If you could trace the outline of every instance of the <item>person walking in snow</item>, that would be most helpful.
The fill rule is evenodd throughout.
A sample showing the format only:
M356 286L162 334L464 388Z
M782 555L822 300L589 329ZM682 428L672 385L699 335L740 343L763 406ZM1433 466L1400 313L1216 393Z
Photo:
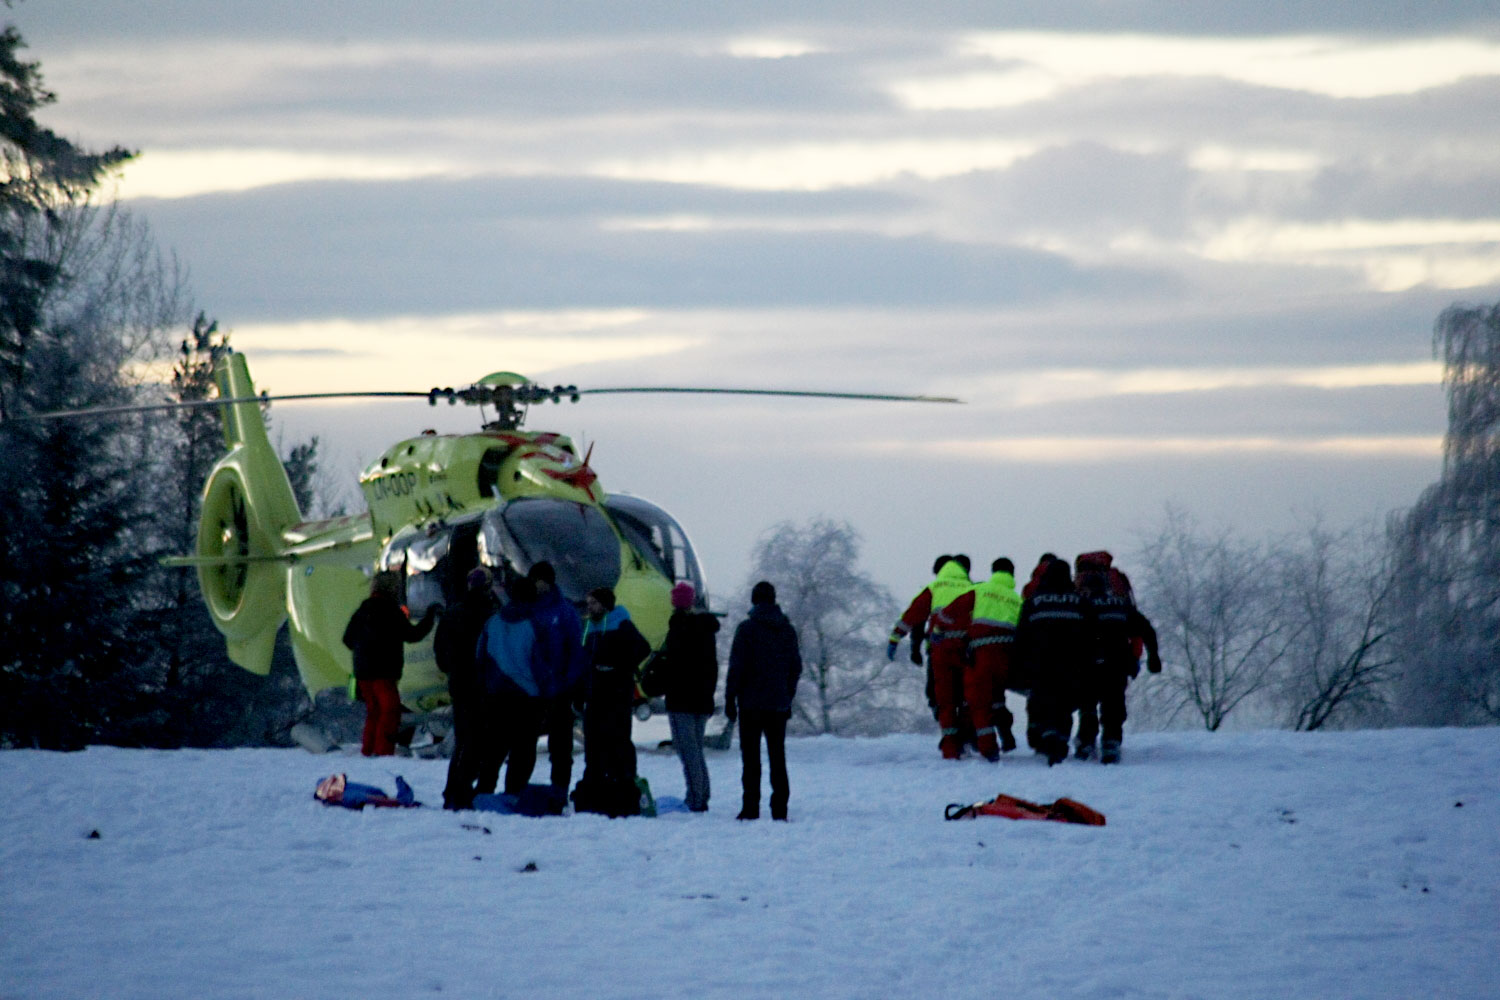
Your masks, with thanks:
M980 753L988 760L995 761L1000 753L1014 751L1013 718L1005 703L1016 626L1023 600L1016 591L1013 561L1002 556L993 562L989 579L976 585L973 591L973 606L967 631L969 662L964 673L964 692Z
M1085 677L1081 695L1075 755L1082 760L1093 757L1095 735L1102 735L1099 760L1104 764L1116 764L1121 759L1128 683L1139 674L1139 657L1134 644L1139 643L1145 648L1149 673L1160 673L1162 669L1155 629L1147 618L1135 608L1128 583L1123 574L1112 569L1106 553L1096 553L1104 559L1102 565L1085 563L1085 557L1080 557L1077 584L1093 605L1097 626L1097 648L1092 669Z
M494 791L499 762L494 742L494 727L485 725L482 710L484 692L481 684L476 650L479 634L495 609L491 570L481 566L471 571L466 580L466 590L460 601L443 612L434 635L434 655L438 669L447 676L452 708L454 743L449 762L448 778L443 794L445 809L467 809L472 802L481 771L489 769L489 760L494 760L485 791Z
M583 723L585 762L583 775L572 795L577 810L599 812L614 816L634 814L639 808L639 794L635 784L637 760L631 733L636 669L652 650L610 588L599 588L588 593L582 643L590 666Z
M926 690L929 705L940 724L945 704L960 704L962 697L962 673L950 655L934 659L934 618L951 602L974 587L969 577L970 561L966 555L941 555L934 563L935 578L914 597L893 628L888 641L887 658L893 661L901 639L909 634L911 638L911 661L920 666L923 662L920 648L924 635L927 641Z
M742 760L742 806L738 820L758 820L760 807L761 741L764 736L770 771L772 819L786 821L790 791L785 759L785 733L803 666L796 630L776 603L775 587L768 581L760 581L752 589L750 614L737 628L732 644L726 686L726 717L739 723Z
M402 708L397 686L404 668L404 644L418 642L428 634L435 622L436 606L430 608L419 623L411 623L399 597L400 579L394 572L377 572L371 582L370 595L358 606L347 625L341 641L353 652L353 670L358 692L366 707L361 753L366 756L394 755Z
M1026 699L1027 725L1025 730L1027 744L1034 752L1043 753L1040 744L1041 727L1034 722L1037 717L1032 691L1033 685L1027 671L1028 665L1015 655L1013 651L1008 680L1011 689L1024 693ZM1039 558L1028 580L1021 589L1020 594L1024 602L1035 594L1049 565L1059 560L1053 552L1045 552Z
M708 811L710 782L704 751L706 725L713 712L718 673L716 636L720 627L717 618L706 612L693 610L696 594L692 585L684 581L674 585L670 597L673 608L661 654L665 686L664 691L673 747L681 762L686 788L685 800L690 812Z
M1081 702L1083 686L1094 666L1096 622L1092 603L1074 587L1067 562L1055 560L1047 565L1033 594L1022 604L1016 634L1016 656L1028 675L1032 686L1028 725L1038 728L1037 749L1046 755L1049 765L1057 764L1067 757L1073 710Z

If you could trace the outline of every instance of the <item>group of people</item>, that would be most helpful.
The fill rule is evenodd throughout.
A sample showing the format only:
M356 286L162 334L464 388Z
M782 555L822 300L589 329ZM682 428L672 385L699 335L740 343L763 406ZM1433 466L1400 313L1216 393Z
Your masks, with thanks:
M400 718L399 681L403 644L421 640L436 623L435 656L450 685L455 742L443 801L448 808L469 808L477 795L495 792L504 766L504 792L518 796L530 786L540 737L547 737L551 791L560 804L570 797L578 810L628 816L640 807L636 754L631 732L640 669L646 661L652 693L665 695L674 749L681 761L689 811L707 811L711 787L703 746L718 680L717 618L697 608L693 585L680 581L671 590L672 613L663 646L655 654L609 587L589 592L582 615L557 588L553 566L539 561L525 575L503 580L482 566L469 573L466 594L436 620L433 609L413 624L399 601L399 578L377 573L369 597L352 616L343 640L353 651L356 680L367 708L363 750L368 755L393 753ZM1013 561L994 559L989 578L974 583L966 555L943 555L933 563L934 577L911 602L889 635L888 658L909 638L913 663L926 666L928 699L941 730L942 757L957 760L970 746L991 762L1017 747L1006 691L1026 695L1027 744L1054 765L1073 754L1112 765L1121 759L1128 683L1139 674L1142 651L1150 673L1162 670L1155 630L1134 604L1129 582L1105 551L1080 554L1073 565L1047 552L1018 592ZM725 715L740 728L743 821L760 817L762 743L769 764L771 817L786 820L790 793L785 754L786 731L802 670L797 632L778 605L773 584L763 580L752 587L750 612L734 633L725 690ZM585 772L571 792L574 726L582 714Z
M971 562L965 555L941 555L933 565L934 579L917 594L893 628L886 651L893 660L902 639L909 637L912 662L922 666L925 640L928 699L941 729L939 749L945 759L958 759L970 745L991 762L1015 748L1014 719L1005 702L1007 689L1026 695L1028 745L1054 765L1067 758L1072 735L1075 757L1113 764L1121 759L1128 683L1138 675L1141 653L1146 652L1148 671L1158 673L1161 667L1154 627L1135 607L1128 578L1114 566L1108 552L1081 553L1072 566L1052 553L1043 554L1025 587L1017 592L1014 562L1004 556L993 561L989 578L975 584L970 578Z
M353 652L355 680L367 710L362 750L366 756L393 754L400 720L399 682L405 644L422 640L436 623L433 654L450 687L455 741L443 796L445 808L470 809L477 795L503 790L518 797L530 788L540 738L547 737L551 795L559 807L571 797L575 809L617 816L638 812L641 802L631 730L639 670L648 657L651 682L665 698L674 749L682 762L688 811L705 812L709 808L710 780L703 749L718 682L717 617L695 608L696 594L690 582L678 582L671 590L672 613L662 647L656 654L609 587L588 593L583 614L558 590L553 566L539 561L524 575L504 580L482 565L468 574L464 596L437 617L433 608L414 624L399 600L399 576L377 572L369 596L351 617L343 641ZM795 630L776 604L773 585L762 581L752 589L750 614L735 632L726 684L725 714L740 726L743 766L741 819L759 818L761 745L770 761L771 817L785 820L790 792L785 760L785 732L802 667ZM583 719L584 772L570 794L575 722Z

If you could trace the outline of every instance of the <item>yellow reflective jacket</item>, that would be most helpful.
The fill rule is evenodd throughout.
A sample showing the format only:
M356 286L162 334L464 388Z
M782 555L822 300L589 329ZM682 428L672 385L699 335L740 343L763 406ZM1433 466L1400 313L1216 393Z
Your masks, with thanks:
M991 629L1013 629L1018 622L1023 601L1017 592L1013 573L995 572L989 579L975 586L975 603L972 622L974 626L981 626Z

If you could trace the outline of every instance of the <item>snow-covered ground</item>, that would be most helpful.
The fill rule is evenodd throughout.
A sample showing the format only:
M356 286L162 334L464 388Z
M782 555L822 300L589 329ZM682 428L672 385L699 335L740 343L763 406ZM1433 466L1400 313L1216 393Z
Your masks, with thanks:
M440 801L445 762L262 750L160 752L97 748L75 754L0 752L0 998L131 998L677 997L1414 998L1500 997L1500 729L1469 730L1131 735L1121 767L1070 762L1053 769L1023 750L996 764L940 761L931 738L791 740L791 823L738 823L738 753L712 755L712 811L613 821L590 815L542 819L425 809L347 811L314 802L314 783L334 771L391 790L401 772L426 802ZM943 807L1004 792L1043 802L1070 795L1106 813L1105 828L996 819L944 822ZM660 796L683 793L676 758L644 752L640 767Z

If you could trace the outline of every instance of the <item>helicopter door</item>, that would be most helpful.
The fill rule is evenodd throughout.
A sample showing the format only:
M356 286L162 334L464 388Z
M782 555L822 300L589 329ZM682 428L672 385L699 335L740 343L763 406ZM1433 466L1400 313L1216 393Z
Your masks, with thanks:
M472 519L467 522L447 525L430 535L424 533L400 536L389 545L381 562L381 568L399 573L404 583L400 598L412 616L421 616L431 606L446 607L459 602L464 592L467 574L478 564L477 538L479 530L478 519Z
M485 513L480 536L484 560L494 565L501 559L518 573L525 573L538 562L547 561L554 567L558 589L570 600L581 603L591 589L616 586L620 576L620 542L603 513L595 506L551 498L531 497L512 500Z
M702 570L694 550L681 526L665 510L642 498L621 494L611 494L603 504L634 549L654 564L658 570L673 581L686 581L692 584L700 600L706 600L707 591Z
M432 606L444 607L448 601L443 584L449 560L451 535L445 532L429 538L417 539L407 549L405 563L405 603L411 616L420 618Z

